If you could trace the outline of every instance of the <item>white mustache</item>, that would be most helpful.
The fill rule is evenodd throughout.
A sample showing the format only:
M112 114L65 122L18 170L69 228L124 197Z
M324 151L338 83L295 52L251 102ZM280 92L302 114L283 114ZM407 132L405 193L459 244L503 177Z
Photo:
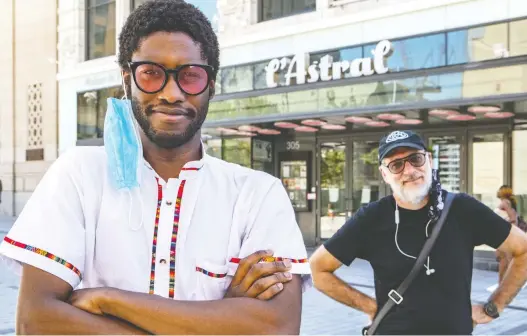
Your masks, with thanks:
M409 176L408 176L403 179L402 178L402 183L411 182L416 180L420 178L424 178L424 176L420 174L414 174Z

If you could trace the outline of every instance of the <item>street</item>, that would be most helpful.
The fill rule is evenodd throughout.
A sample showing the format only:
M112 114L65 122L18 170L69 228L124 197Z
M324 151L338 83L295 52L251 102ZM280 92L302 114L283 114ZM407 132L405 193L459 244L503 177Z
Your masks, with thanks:
M367 324L367 317L328 298L315 289L311 288L304 294L303 303L301 334L308 335L322 334L329 335L360 334L361 328ZM479 335L487 334L500 335L515 335L527 333L527 289L522 291L505 311L499 319L489 324L476 327L474 334ZM18 278L2 263L0 267L0 335L14 335L14 326L18 285ZM373 296L372 278L373 278L372 270L366 262L359 260L353 263L351 267L345 267L338 270L338 275L347 282L354 285L358 289ZM490 294L487 289L496 284L497 274L493 272L474 270L472 289L472 302L484 302ZM9 220L0 218L0 238L3 238L11 224Z

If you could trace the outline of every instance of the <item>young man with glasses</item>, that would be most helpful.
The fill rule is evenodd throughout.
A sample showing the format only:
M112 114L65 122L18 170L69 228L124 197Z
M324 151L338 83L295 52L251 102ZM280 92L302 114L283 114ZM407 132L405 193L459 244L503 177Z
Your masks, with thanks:
M395 131L382 138L379 147L379 168L385 182L390 185L393 194L363 207L330 239L314 253L310 260L315 287L337 301L364 312L373 320L388 299L397 303L384 317L376 330L376 334L471 334L475 325L489 322L498 317L512 300L527 279L527 235L497 215L489 208L467 194L457 194L453 201L448 217L433 247L420 272L402 297L393 294L411 270L444 205L447 192L441 188L437 173L432 167L432 156L419 136L411 131ZM470 297L474 246L485 244L514 255L514 260L504 280L484 305L471 305ZM356 257L369 261L373 269L375 278L375 300L351 287L334 275L334 271L344 264L349 266Z
M0 247L0 254L22 270L17 319L17 334L298 334L300 326L302 286L310 274L306 251L290 200L279 180L271 176L208 156L201 142L201 127L206 117L219 66L218 42L209 21L196 7L181 0L157 0L144 3L130 14L119 37L119 62L127 100L109 99L105 124L105 147L76 148L62 155L48 171Z

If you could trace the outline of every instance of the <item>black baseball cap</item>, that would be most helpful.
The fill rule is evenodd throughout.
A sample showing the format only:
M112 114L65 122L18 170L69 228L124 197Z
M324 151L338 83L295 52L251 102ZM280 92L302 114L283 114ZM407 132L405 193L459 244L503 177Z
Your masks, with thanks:
M397 148L404 147L411 148L419 150L427 150L426 146L423 140L419 135L412 131L406 130L397 130L388 134L381 139L379 146L379 163L393 150Z

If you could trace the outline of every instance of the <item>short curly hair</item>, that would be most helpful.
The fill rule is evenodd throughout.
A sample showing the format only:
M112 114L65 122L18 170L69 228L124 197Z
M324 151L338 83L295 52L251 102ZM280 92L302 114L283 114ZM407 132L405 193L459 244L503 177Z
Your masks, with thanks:
M119 47L118 62L122 69L128 69L128 63L131 59L134 52L137 51L142 40L152 34L158 32L180 32L188 34L200 47L203 60L213 67L213 77L215 80L219 67L219 46L217 38L209 20L197 7L182 0L152 0L144 3L134 10L128 17L119 36Z

